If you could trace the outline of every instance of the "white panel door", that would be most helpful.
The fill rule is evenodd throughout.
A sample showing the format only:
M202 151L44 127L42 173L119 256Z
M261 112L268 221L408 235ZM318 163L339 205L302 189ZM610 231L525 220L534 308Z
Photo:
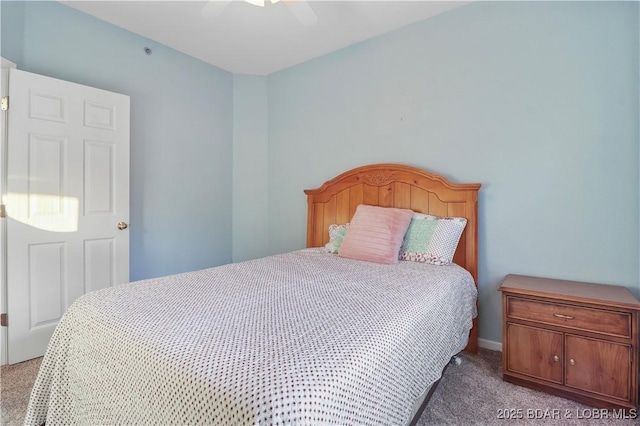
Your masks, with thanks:
M8 164L7 201L8 362L12 364L43 355L58 320L74 300L85 293L129 281L129 230L118 223L129 224L129 97L101 90L14 69L9 72Z

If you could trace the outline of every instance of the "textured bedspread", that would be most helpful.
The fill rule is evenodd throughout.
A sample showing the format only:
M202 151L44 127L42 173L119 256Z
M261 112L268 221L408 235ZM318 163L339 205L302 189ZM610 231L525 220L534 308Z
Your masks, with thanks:
M344 259L313 248L291 253L189 273L138 282L91 293L78 299L67 311L55 331L31 396L26 425L59 424L283 425L402 425L408 421L414 401L438 377L451 356L464 348L475 311L476 290L470 275L457 265L441 266L404 262L397 265L382 265Z

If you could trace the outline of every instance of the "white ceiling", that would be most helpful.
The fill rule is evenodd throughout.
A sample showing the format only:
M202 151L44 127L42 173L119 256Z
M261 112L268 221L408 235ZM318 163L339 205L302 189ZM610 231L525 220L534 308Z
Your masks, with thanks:
M458 1L325 1L313 0L309 2L317 16L317 24L310 26L303 26L283 2L258 7L239 0L234 0L225 7L222 13L214 17L206 17L201 13L207 1L72 1L61 2L79 10L175 49L233 73L266 75L364 40L427 18L467 3Z

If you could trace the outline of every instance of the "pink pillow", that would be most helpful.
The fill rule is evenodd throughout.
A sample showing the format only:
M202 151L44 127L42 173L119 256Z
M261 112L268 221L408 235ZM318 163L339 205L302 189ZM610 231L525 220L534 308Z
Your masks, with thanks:
M348 231L338 252L338 256L378 263L397 264L399 251L405 234L413 216L413 211L406 209L387 208L364 205L359 205L351 221Z

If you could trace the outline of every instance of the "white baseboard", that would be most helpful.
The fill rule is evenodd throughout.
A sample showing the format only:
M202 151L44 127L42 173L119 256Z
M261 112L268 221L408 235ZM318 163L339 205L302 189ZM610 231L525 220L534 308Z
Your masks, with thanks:
M485 349L502 352L502 343L485 339L479 338L478 341L478 346Z

